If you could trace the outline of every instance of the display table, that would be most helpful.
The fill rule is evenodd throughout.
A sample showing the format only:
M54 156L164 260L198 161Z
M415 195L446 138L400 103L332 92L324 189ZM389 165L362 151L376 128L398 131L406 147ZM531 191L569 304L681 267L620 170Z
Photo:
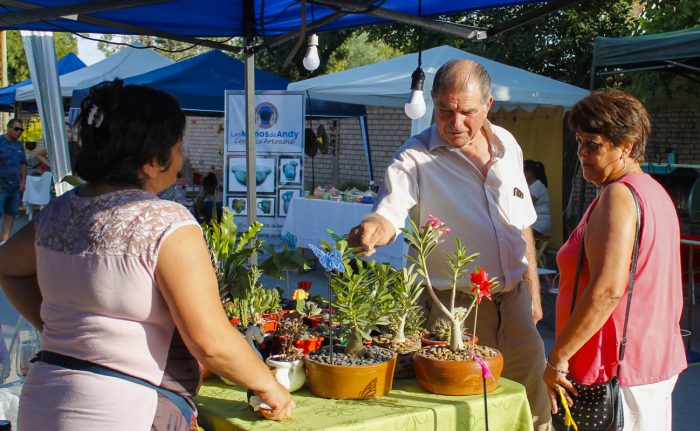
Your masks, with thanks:
M252 430L320 430L331 431L350 430L354 431L401 430L421 431L484 430L484 407L482 395L464 396L444 396L424 392L413 379L395 381L393 390L384 397L365 400L335 400L316 397L306 389L295 392L293 396L297 406L291 419L277 422L262 419L245 404L246 392L242 387L224 385L219 378L206 380L195 400L199 411L199 425L207 431ZM489 406L489 429L506 431L533 430L525 388L520 384L501 378L497 389L488 394Z
M309 243L320 247L322 239L332 244L333 240L327 231L329 229L341 236L348 234L351 228L358 225L366 214L371 211L373 205L369 204L342 202L337 202L329 200L302 198L292 198L282 230L282 235L290 233L296 238L296 246L307 248ZM408 247L401 235L391 244L378 248L375 253L369 258L378 262L388 263L397 268L403 268L405 263L405 257Z

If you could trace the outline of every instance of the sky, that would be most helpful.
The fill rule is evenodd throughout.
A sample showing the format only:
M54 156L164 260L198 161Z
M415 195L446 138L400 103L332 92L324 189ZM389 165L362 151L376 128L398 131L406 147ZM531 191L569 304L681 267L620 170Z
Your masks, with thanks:
M81 60L87 65L91 65L105 58L105 55L99 50L97 46L97 42L86 39L81 37L77 37L78 49L78 55ZM94 34L90 34L89 37L99 38L100 35Z

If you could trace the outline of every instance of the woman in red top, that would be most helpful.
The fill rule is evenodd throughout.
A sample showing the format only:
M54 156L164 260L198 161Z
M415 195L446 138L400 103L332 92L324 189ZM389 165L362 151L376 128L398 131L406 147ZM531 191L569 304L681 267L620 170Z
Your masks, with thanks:
M639 256L627 332L627 345L619 376L623 402L625 430L671 430L671 394L678 375L687 366L679 325L683 304L681 275L679 223L674 204L662 186L642 171L640 164L644 159L646 142L651 130L651 121L643 105L630 94L617 90L595 91L576 104L569 114L569 126L576 134L579 158L584 178L601 189L599 196L592 202L578 226L558 253L557 260L560 270L560 284L556 313L556 339L548 359L543 379L548 387L553 413L557 413L557 385L576 395L567 374L586 385L607 381L616 374L622 328L624 322L637 215L633 196L626 183L638 193L642 215ZM582 237L586 238L574 312L570 315L578 254Z

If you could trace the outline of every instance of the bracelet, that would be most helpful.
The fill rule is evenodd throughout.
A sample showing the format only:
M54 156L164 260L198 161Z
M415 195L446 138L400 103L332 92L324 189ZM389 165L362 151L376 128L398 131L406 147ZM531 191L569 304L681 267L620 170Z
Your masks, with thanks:
M546 366L557 372L565 375L569 373L567 372L569 371L561 369L555 366L547 359L545 362Z

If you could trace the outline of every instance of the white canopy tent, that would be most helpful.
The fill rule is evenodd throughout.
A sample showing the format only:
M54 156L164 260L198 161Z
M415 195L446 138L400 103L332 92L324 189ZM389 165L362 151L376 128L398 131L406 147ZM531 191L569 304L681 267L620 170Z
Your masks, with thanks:
M422 54L422 67L425 74L424 95L426 106L426 114L421 118L412 122L412 134L416 134L430 125L433 107L430 91L436 71L447 61L460 58L471 59L483 65L489 73L493 83L494 111L502 107L509 111L518 108L531 111L538 106L559 106L568 108L587 94L587 90L475 55L449 46L441 46L426 50ZM417 66L418 54L414 53L381 62L336 73L317 77L293 83L288 86L289 91L306 91L310 98L331 101L379 106L403 107L410 95L411 75Z
M74 89L87 88L104 81L119 78L125 78L148 72L174 63L173 61L149 49L141 49L126 47L118 52L92 65L64 75L59 77L62 98L70 98ZM35 101L34 87L30 84L16 89L16 101Z

